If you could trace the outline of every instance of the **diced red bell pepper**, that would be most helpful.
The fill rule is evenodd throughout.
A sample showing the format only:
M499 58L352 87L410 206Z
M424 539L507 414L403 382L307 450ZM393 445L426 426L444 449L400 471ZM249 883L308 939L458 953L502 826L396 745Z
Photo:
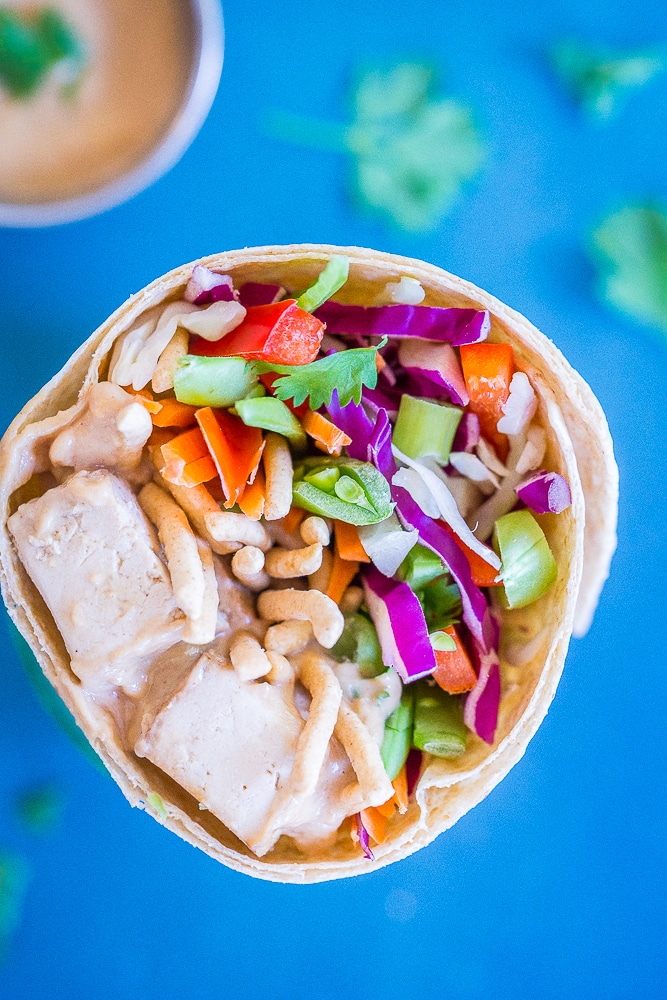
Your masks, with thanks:
M510 384L514 369L512 345L504 343L500 344L484 342L479 344L461 345L460 354L464 378L470 397L470 410L478 415L482 434L496 449L502 461L507 457L508 447L507 436L497 431L497 422L503 415L502 407L507 400L510 390Z
M313 315L300 308L294 299L288 299L272 304L249 307L242 323L219 341L210 342L196 336L190 338L189 352L196 355L222 357L237 356L250 360L257 360L275 364L298 365L311 363L317 356L324 331L324 324Z
M436 668L433 676L439 686L445 691L451 694L459 694L470 690L476 685L477 677L474 668L454 626L442 630L456 641L456 649L449 651L435 649Z

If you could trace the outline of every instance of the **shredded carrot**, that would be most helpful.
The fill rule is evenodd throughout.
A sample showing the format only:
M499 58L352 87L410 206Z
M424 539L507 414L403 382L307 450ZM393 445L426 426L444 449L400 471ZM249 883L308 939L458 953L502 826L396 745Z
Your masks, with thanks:
M395 797L393 794L386 802L374 808L386 818L390 818L394 815L396 808Z
M477 553L468 547L445 521L439 520L437 523L447 531L466 557L471 568L473 583L480 587L500 586L501 582L495 582L499 572Z
M376 353L375 360L376 370L379 374L387 365L387 364L383 357L382 357L378 351Z
M456 646L455 650L447 651L435 649L436 668L433 674L433 678L442 689L451 694L460 694L470 690L474 687L477 681L477 675L466 650L454 626L442 630L455 640Z
M259 467L253 482L248 484L238 498L237 503L243 513L253 520L259 520L263 513L266 495L266 487L264 473Z
M334 456L340 456L343 447L351 443L351 438L330 421L315 411L309 409L301 418L303 427L307 434L313 438L317 446Z
M226 411L204 407L195 411L196 418L218 472L226 499L225 507L230 508L236 503L249 480L255 476L260 461L264 446L261 429L246 426L241 419Z
M386 827L387 819L376 807L369 807L360 811L362 822L370 837L378 844L383 843L386 837Z
M370 559L360 542L358 530L356 526L336 519L334 524L335 538L335 549L341 560L368 563L370 563Z
M398 808L399 813L403 814L407 811L408 807L407 772L405 763L392 783L394 790L394 799Z
M359 569L359 563L344 560L339 557L337 552L334 551L332 567L326 593L337 605L339 603L344 593Z
M153 415L153 422L156 427L180 427L184 428L194 426L196 423L195 415L196 407L186 404L174 399L167 398L155 403L159 408Z
M304 518L306 514L305 510L296 506L292 506L289 512L282 521L282 527L287 534L294 534Z
M154 428L148 441L148 447L160 447L173 439L175 435L171 429L163 428Z
M146 409L152 416L158 413L161 408L161 403L153 399L152 395L148 389L142 389L138 390L133 390L138 402L142 403Z
M165 464L160 471L164 478L176 485L193 486L213 479L216 474L216 466L211 458L201 431L196 427L177 436L162 445L160 450Z

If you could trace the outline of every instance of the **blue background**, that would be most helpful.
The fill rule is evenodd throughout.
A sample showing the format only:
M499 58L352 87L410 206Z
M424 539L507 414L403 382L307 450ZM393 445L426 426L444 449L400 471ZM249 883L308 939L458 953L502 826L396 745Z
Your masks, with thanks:
M42 231L0 231L0 422L3 426L123 298L172 266L206 253L245 245L307 241L367 245L424 258L472 280L527 315L554 340L593 387L608 414L621 474L619 549L593 627L585 639L573 642L554 706L520 764L482 804L426 850L397 865L357 879L311 887L274 886L226 870L127 805L117 787L82 757L35 699L4 628L0 635L0 845L27 857L33 872L22 919L0 974L0 996L10 998L295 998L301 996L383 998L648 998L665 996L665 650L666 346L659 336L608 310L594 296L594 274L584 251L586 235L605 214L625 203L667 197L667 75L634 95L619 116L604 126L586 119L567 100L543 63L544 48L567 35L623 48L667 42L667 11L663 3L554 2L530 7L520 1L302 4L226 0L226 63L217 100L203 130L177 167L145 194L93 220ZM489 149L485 168L447 219L429 236L408 235L358 213L345 199L343 158L281 143L266 133L266 116L273 108L343 121L346 80L359 59L405 56L437 60L445 92L471 106ZM65 795L64 819L54 832L40 838L23 830L13 814L14 797L28 785L54 779Z

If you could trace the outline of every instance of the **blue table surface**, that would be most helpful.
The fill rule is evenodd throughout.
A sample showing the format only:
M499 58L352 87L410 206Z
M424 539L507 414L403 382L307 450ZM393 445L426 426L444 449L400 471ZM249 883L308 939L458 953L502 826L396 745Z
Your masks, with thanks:
M226 58L220 90L206 125L178 166L147 192L96 219L41 231L0 231L0 424L4 426L123 298L172 266L207 253L238 246L307 241L373 246L426 259L474 281L531 318L554 341L594 388L608 414L621 475L619 547L591 632L573 644L553 707L522 761L487 799L433 845L401 863L354 880L303 888L255 881L221 867L128 805L112 781L89 765L37 702L3 626L0 630L0 846L27 857L32 873L21 922L0 972L0 996L9 998L183 998L328 997L573 998L648 998L665 996L665 655L664 624L667 437L667 348L659 336L609 310L594 296L594 273L584 251L585 235L605 214L628 201L667 198L667 75L633 96L623 113L605 126L588 121L567 101L542 62L545 46L567 35L633 49L667 41L667 9L660 3L561 2L528 7L519 1L433 4L426 1L310 4L225 3ZM266 116L274 108L333 119L342 118L346 80L360 59L406 56L436 60L447 92L472 107L489 149L486 167L447 219L431 235L410 235L357 212L344 194L345 162L337 156L287 145L267 135ZM34 836L17 824L12 805L23 788L52 779L66 796L63 821L50 835Z

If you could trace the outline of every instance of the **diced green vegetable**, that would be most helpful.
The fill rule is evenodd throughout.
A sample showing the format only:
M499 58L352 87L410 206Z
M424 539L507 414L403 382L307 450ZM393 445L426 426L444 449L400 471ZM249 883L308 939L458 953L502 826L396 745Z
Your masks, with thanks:
M442 465L447 464L455 434L463 412L460 408L450 406L404 394L401 398L399 410L392 437L393 444L406 455L412 458L433 457Z
M333 391L337 391L339 402L342 407L352 400L359 404L363 386L375 388L377 381L376 354L386 343L386 337L377 347L357 348L341 351L305 365L280 365L267 362L255 362L254 367L258 374L276 372L282 376L273 382L273 391L282 400L292 399L295 406L300 406L308 397L310 409L317 409L331 402Z
M421 590L425 585L446 573L441 558L431 550L422 545L417 543L410 551L399 568L397 575L408 584L413 591Z
M257 378L250 364L240 358L232 357L204 357L186 354L179 362L174 374L174 389L176 397L179 401L195 406L228 407L240 401L257 384Z
M437 685L432 686L422 682L415 686L415 707L413 737L413 744L416 748L439 757L457 757L466 749L467 730L463 720L463 712L460 699L441 690Z
M346 283L349 272L349 258L338 254L330 259L314 284L299 296L296 303L300 308L308 312L312 312L320 306L338 291Z
M334 493L343 501L360 506L372 511L373 508L366 498L365 493L361 486L350 477L342 474L334 484Z
M389 483L373 465L346 457L325 459L315 458L307 459L295 470L293 488L293 503L313 513L358 525L378 523L391 515L393 508ZM338 470L339 476L319 480L321 485L326 485L327 491L313 482L314 478L329 470ZM354 488L354 502L350 502L337 495L335 491L340 482L347 480L342 490L343 494L351 496Z
M457 646L456 641L454 638L444 631L435 631L429 635L432 648L439 651L446 651L451 652L456 650Z
M403 688L400 703L386 720L384 736L381 748L382 761L389 779L393 781L400 772L407 758L412 742L414 711L414 697L413 686Z
M373 624L368 617L360 613L345 615L345 626L340 638L331 650L331 654L337 661L348 660L358 664L362 678L372 678L384 673L387 669L383 662L381 650L376 630Z
M235 405L236 411L246 425L276 432L284 436L298 449L304 448L306 443L306 436L299 421L283 402L274 397L265 396L260 398L248 398L238 400Z
M304 476L304 480L314 486L326 493L333 494L335 486L341 475L340 469L336 467L331 467L308 473Z
M518 608L526 606L536 600L548 590L557 578L557 565L543 531L532 514L526 509L508 513L497 520L494 529L494 545L502 560L501 576L505 595L509 608Z

